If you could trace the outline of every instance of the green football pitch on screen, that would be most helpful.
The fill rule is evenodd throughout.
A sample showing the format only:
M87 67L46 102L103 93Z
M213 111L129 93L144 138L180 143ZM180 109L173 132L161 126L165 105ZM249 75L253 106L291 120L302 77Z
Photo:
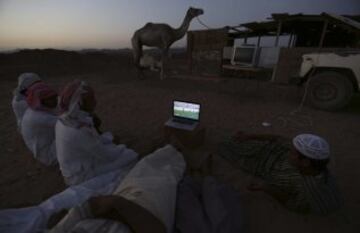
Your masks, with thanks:
M182 110L179 110L175 109L174 111L174 115L180 117L188 118L196 120L199 118L199 112L189 111L184 110L186 109Z

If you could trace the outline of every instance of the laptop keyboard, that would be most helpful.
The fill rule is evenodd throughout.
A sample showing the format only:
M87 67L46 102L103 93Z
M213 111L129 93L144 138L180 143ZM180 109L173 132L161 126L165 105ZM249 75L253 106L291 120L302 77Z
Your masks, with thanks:
M194 123L194 121L184 120L176 118L174 118L173 121L178 123L189 124L190 125Z

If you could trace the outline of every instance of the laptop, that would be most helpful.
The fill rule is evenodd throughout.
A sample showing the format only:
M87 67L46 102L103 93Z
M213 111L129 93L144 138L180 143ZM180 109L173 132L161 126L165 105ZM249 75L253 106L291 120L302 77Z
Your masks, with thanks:
M179 100L175 100L173 101L172 110L172 117L164 124L167 126L179 129L189 130L193 130L198 126L200 117L200 104L196 103L180 101Z

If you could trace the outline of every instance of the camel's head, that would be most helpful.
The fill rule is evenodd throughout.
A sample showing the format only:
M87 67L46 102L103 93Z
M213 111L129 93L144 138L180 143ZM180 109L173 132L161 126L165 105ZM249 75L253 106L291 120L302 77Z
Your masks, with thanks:
M188 10L187 14L191 16L192 17L196 17L205 13L204 12L202 9L190 7Z

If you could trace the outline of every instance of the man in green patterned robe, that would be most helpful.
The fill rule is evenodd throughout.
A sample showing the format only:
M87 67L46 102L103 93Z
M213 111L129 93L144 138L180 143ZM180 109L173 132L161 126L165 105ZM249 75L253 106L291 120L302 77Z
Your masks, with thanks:
M301 134L290 140L278 136L266 135L247 135L240 132L230 140L220 144L218 153L237 167L261 179L261 182L249 185L247 188L253 191L263 191L269 194L279 201L291 210L302 213L310 213L327 214L338 209L343 205L343 201L337 187L333 177L327 169L327 165L330 159L330 151L328 143L322 138L318 136L310 134Z

